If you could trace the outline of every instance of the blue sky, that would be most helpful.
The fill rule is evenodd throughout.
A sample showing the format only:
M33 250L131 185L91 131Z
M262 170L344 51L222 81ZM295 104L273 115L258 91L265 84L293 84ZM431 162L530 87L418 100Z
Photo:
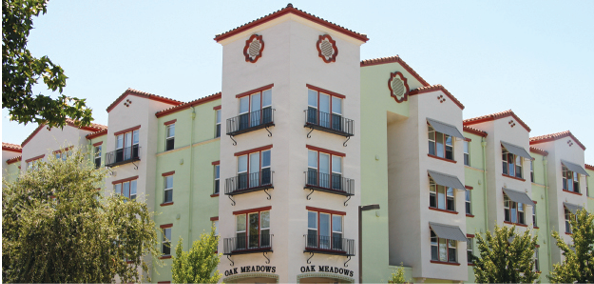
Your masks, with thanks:
M361 59L399 55L430 84L442 84L465 105L464 117L468 118L511 109L532 128L531 136L570 130L587 147L586 162L594 165L594 89L590 85L594 77L594 1L318 1L291 1L295 7L366 35L371 39L361 47ZM47 55L65 69L68 79L64 94L87 99L97 123L107 124L106 107L129 87L187 102L220 91L222 47L213 40L214 36L285 7L288 2L269 1L60 1L49 1L48 13L34 20L35 28L30 35L29 48L35 56ZM24 126L8 120L7 110L2 110L2 141L19 144L37 127L33 124ZM48 92L37 87L36 92Z

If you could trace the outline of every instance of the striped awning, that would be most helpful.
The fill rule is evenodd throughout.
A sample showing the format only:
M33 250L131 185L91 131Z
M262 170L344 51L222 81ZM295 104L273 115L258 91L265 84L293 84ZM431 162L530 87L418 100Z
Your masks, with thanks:
M508 198L515 202L525 204L527 205L534 206L535 204L529 196L524 192L514 190L506 188L503 188L503 192L508 196Z
M570 171L579 173L580 174L587 176L589 176L589 175L583 167L577 164L572 163L564 160L561 160L562 164L566 166Z
M468 239L461 229L457 226L448 225L429 222L430 227L435 234L440 238L452 240L454 240L466 242Z
M501 140L501 145L508 151L513 154L531 160L533 160L528 151L522 147L512 144L502 141Z
M438 121L433 119L427 118L427 120L432 127L438 132L446 134L451 136L456 137L463 139L465 138L462 134L455 126Z
M434 181L437 184L442 186L465 190L465 187L459 179L455 176L437 172L436 171L428 170L428 173Z

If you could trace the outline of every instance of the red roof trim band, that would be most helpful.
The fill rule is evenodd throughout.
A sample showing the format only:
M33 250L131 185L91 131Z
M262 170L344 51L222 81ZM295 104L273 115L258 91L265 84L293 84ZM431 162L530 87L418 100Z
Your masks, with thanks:
M594 166L589 164L585 164L585 168L590 170L594 171Z
M22 155L20 156L18 156L7 160L6 163L10 165L11 164L16 163L14 162L18 162L22 160ZM19 167L20 169L20 166Z
M465 108L463 104L458 100L446 89L441 85L437 84L439 85L434 85L415 89L409 92L409 96L411 96L426 93L440 90L441 91L449 97L459 108L463 110Z
M468 125L472 125L477 124L488 121L493 121L493 120L507 117L511 116L522 125L529 133L531 130L529 126L525 123L510 109L505 111L486 115L468 119L464 120L463 121L463 125L467 126Z
M290 4L288 4L287 7L253 21L242 26L236 28L224 33L215 36L214 40L218 42L260 25L290 13L301 17L323 26L352 37L361 41L366 42L370 39L366 35L354 32L345 28L295 8Z
M549 155L548 154L548 152L542 149L536 147L530 146L530 152L538 154L545 156Z
M108 130L109 129L106 129L102 130L86 135L86 138L90 140L107 134Z
M139 97L146 98L164 103L168 104L175 105L183 104L183 102L172 99L157 95L149 93L144 92L130 88L129 88L112 103L106 110L109 113L116 106L128 95L138 96Z
M571 137L583 150L586 150L586 147L568 130L566 131L549 134L533 137L530 138L530 145L543 143L560 139L567 137Z
M19 145L8 143L3 142L2 145L2 150L10 151L20 153L22 153L22 147Z
M463 129L463 131L466 132L474 134L483 137L485 137L489 134L486 132L469 126L465 126L464 124Z
M390 57L385 57L381 58L371 59L364 60L360 62L360 67L372 66L377 65L392 63L398 63L409 73L416 79L424 86L426 86L427 87L431 85L427 82L415 71L405 62L398 56L394 56Z
M222 93L220 92L189 102L185 103L160 111L154 114L158 118L159 118L166 115L180 111L209 102L219 99L221 99Z

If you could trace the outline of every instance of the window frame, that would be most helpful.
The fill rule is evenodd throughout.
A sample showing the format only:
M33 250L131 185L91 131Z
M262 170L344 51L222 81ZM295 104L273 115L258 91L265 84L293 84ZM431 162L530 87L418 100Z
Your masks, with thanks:
M470 163L470 141L469 139L463 141L464 153L464 165L467 166L471 166Z
M567 234L571 234L573 233L571 229L571 215L573 215L575 217L572 219L577 220L577 215L572 213L571 211L564 206L564 210L565 228L565 233Z
M139 128L131 130L126 130L123 132L119 132L115 134L116 144L115 142L116 156L116 163L117 161L117 151L120 150L122 151L122 161L126 161L135 158L133 154L135 147L139 152ZM128 154L128 158L127 155L126 149L130 149ZM127 138L127 136L129 133L131 137ZM119 141L121 137L121 147ZM137 157L140 154L137 152Z
M37 156L29 159L24 162L26 162L27 170L36 170L38 166L38 163L43 161L45 154L43 155Z
M310 169L315 170L317 174L315 180L316 184L310 184L310 178L306 178L306 185L311 186L334 190L343 191L342 179L344 176L344 158L347 156L343 153L337 152L317 147L306 145L308 153L308 163L307 161L308 173ZM322 173L320 170L320 160L321 155L328 155L328 173ZM316 159L316 167L313 167L310 163L310 152L315 153ZM339 178L337 178L339 184L337 188L333 183L333 182L335 175ZM327 174L328 176L327 181L323 182L322 174ZM339 171L336 170L337 166L336 165L340 168ZM339 161L336 164L335 161Z
M474 265L474 257L475 259L474 252L474 236L467 236L467 264L470 265Z
M270 213L272 208L270 206L264 207L246 210L241 211L233 213L235 217L235 236L237 240L236 243L236 250L253 250L268 249L272 247L271 239L270 238L271 224L270 219L271 215ZM249 218L252 214L257 214L257 227L258 233L257 246L251 246L250 241L251 231L250 233ZM263 227L262 223L263 213L268 214L268 227ZM239 242L239 238L240 238L238 234L243 234L241 233L245 234L245 243L240 248ZM243 230L239 230L239 220L243 217L244 226ZM262 235L264 230L264 234L268 234L267 243L263 243Z
M430 229L430 247L431 247L430 251L431 255L430 260L431 262L459 264L457 255L458 251L457 248L458 242L455 240L446 239L440 238L434 233L432 229ZM442 245L441 240L444 240L446 248L445 249L446 255L445 260L441 260L440 249ZM434 250L432 248L437 247L436 254L437 252L437 259L434 259L433 254ZM454 261L449 260L451 259L450 255L452 252L453 249L453 255L455 259ZM453 247L449 247L452 241L456 245ZM435 238L436 242L433 241Z
M269 145L267 146L261 147L240 152L234 154L237 159L237 166L236 171L238 179L238 190L243 190L272 185L272 151L273 145ZM252 171L252 155L256 154L258 152L258 171ZM267 165L264 165L264 156L266 152L268 152L269 160ZM256 180L250 175L258 173L257 185L250 184ZM245 171L240 171L242 164L242 157L245 157ZM247 178L245 187L242 186L242 178ZM268 175L263 173L268 169ZM245 174L245 177L241 176Z
M537 219L537 209L536 207L537 201L533 201L535 205L531 207L533 208L532 213L533 228L538 228Z
M430 180L429 193L430 197L429 208L445 211L457 213L455 202L456 204L455 190L454 188L442 186L437 184L431 177ZM440 196L440 188L444 189L443 190L443 200ZM435 207L431 205L432 198L434 198ZM440 208L441 205L440 198L443 203L443 208ZM450 210L450 204L452 207Z
M217 161L216 163L213 163L213 167L214 173L213 172L214 177L214 181L213 194L214 195L220 194L220 165Z
M240 121L240 129L247 129L261 125L272 121L272 117L270 117L270 121L265 122L264 111L265 109L270 108L270 112L272 116L272 104L273 106L272 97L272 87L275 85L270 85L264 87L241 94L236 96L237 99L239 99L238 104L238 114L241 118L243 114L248 116L248 123L245 127ZM259 104L257 109L254 109L254 97L259 95ZM244 100L247 99L247 111L242 111L242 101L246 101ZM265 94L270 96L270 102L265 104L264 100ZM259 111L259 117L256 121L252 116L253 113Z
M137 183L138 176L131 178L112 182L114 190L114 193L122 196L126 197L131 200L136 200L138 196L138 181ZM126 183L127 185L127 195L126 192ZM133 195L133 188L135 192Z
M534 169L534 160L530 160L530 179L533 184L535 182Z
M168 204L173 203L173 197L174 181L174 177L175 171L171 172L170 172L162 174L163 178L164 185L163 196L163 200L162 204ZM168 187L168 183L169 179L171 181L170 183L171 187ZM170 200L167 200L168 194L169 193Z
M217 109L217 107L214 108L215 112L215 138L219 138L221 135L221 124L222 118L221 109L219 105Z
M94 146L94 152L93 150L94 156L93 161L94 159L95 168L97 169L101 167L102 159L102 144L100 144Z
M168 124L165 125L165 151L169 151L175 149L175 122ZM170 141L172 141L170 147ZM174 133L169 133L172 131Z
M452 161L454 161L454 144L455 138L451 136L437 131L427 122L428 128L427 132L428 134L428 155ZM442 151L441 156L439 152L439 147L438 137L441 137ZM448 152L449 154L452 157L448 157ZM450 142L448 143L448 137Z
M524 226L528 225L526 224L525 207L527 205L513 201L504 193L504 221L510 223ZM513 214L515 209L515 221L514 223Z
M345 96L343 95L326 90L307 84L308 92L308 109L315 109L316 113L316 125L328 128L334 128L333 120L335 115L339 117L339 124L341 118L344 118L344 102ZM322 95L328 96L328 106L329 110L328 112L320 110L320 104ZM321 113L326 113L328 116L328 120L322 123ZM315 105L312 105L310 99L312 95L315 95ZM339 107L335 109L335 104L339 105Z
M562 189L569 192L581 194L580 189L580 174L576 172L569 170L566 166L562 164ZM571 188L569 188L570 186L571 184ZM568 177L571 176L571 178Z
M329 251L343 251L344 227L345 223L344 218L346 212L333 211L320 208L316 208L307 206L306 208L307 212L308 228L308 237L309 235L309 231L315 231L316 235L316 245L312 246L309 242L309 236L306 240L306 248L313 249ZM320 219L321 214L328 215L328 230L329 236L323 236L329 238L328 243L323 246L320 240L321 235L320 232ZM316 214L316 221L315 228L310 226L309 219L310 213ZM340 221L341 223L340 227L341 231L334 230L335 228L334 224L335 220L335 217L340 217ZM340 238L340 243L339 241L340 248L336 247L334 241L337 237Z
M505 147L501 146L502 148L502 157L503 175L512 177L517 178L523 179L523 162L524 158L516 155L508 151ZM513 172L509 171L513 168Z
M172 224L167 224L169 225L161 225L162 232L161 251L161 257L166 258L172 257L171 256L171 242L172 228ZM168 249L170 253L165 253L166 249Z
M472 212L472 191L468 189L466 189L465 192L465 211L466 215L473 215Z

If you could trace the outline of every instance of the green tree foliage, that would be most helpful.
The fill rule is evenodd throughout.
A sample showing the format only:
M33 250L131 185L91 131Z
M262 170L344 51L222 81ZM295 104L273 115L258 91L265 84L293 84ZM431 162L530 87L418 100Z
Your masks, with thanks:
M540 272L534 272L534 256L537 243L537 236L531 237L531 231L526 231L521 235L515 232L515 226L511 227L504 226L502 227L496 226L493 234L488 230L484 235L477 234L477 242L480 253L480 257L476 257L474 263L474 269L475 281L478 283L532 283L539 278Z
M50 158L47 162L39 162L36 169L31 169L19 177L17 181L10 183L3 180L4 187L2 193L2 282L57 283L75 282L96 283L110 283L117 274L122 283L142 281L142 271L149 271L145 262L158 255L155 225L145 203L133 201L121 196L103 197L101 190L106 170L95 170L93 165L85 154L77 151L65 161Z
M183 240L180 236L176 249L176 255L173 259L172 272L172 279L174 283L217 283L223 275L217 270L215 270L219 263L221 255L216 253L218 246L218 237L214 235L215 228L213 226L210 233L202 233L199 240L195 240L189 252L183 252Z
M67 78L62 68L54 63L46 56L35 58L27 48L28 37L33 26L33 18L47 11L47 0L2 0L3 27L2 70L3 85L2 92L2 107L8 109L11 120L23 123L35 122L52 127L56 126L61 127L65 125L67 117L72 118L77 126L85 126L90 124L93 119L91 109L87 108L85 100L66 96L62 94ZM32 87L38 83L40 78L50 91L59 91L60 96L55 99L41 94L34 97Z
M570 222L572 234L572 244L566 244L560 236L558 232L554 231L552 235L557 241L557 245L561 250L565 258L562 264L553 264L553 270L548 278L555 283L594 283L594 214L588 214L586 210L582 209L577 212L577 215L571 214L571 220Z
M404 267L402 267L402 262L400 267L394 271L391 275L391 279L387 281L389 282L387 283L406 283L406 280L404 274Z

